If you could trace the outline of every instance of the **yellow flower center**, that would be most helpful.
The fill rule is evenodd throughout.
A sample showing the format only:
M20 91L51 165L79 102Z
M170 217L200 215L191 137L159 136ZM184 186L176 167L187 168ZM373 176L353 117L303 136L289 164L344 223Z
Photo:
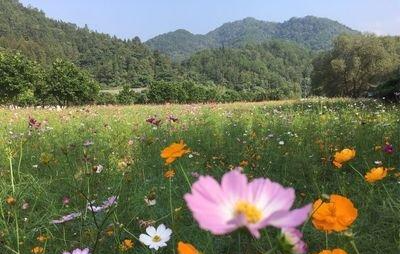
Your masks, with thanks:
M247 222L252 224L256 223L260 221L262 217L262 212L255 206L247 202L243 201L240 201L236 204L235 209L235 215L242 215L246 218Z
M157 242L156 243L161 241L161 237L157 235L155 235L152 240L153 242Z

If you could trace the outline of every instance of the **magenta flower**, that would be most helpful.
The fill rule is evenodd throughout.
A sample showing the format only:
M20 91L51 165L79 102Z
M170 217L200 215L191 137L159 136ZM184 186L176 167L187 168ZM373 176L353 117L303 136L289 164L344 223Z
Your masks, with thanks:
M76 249L71 252L64 252L61 254L90 254L89 249L87 248L83 249Z
M220 235L230 233L241 227L246 227L254 237L259 238L260 236L259 230L267 226L273 226L279 228L290 228L299 226L306 220L311 209L311 204L299 209L290 210L293 205L295 198L295 193L293 188L285 188L279 184L264 178L259 178L249 182L246 176L237 170L226 173L223 177L220 185L214 178L207 176L202 176L192 187L192 193L184 195L186 202L194 217L200 225L202 229L211 231L213 234Z
M289 246L289 249L290 253L295 254L303 254L307 253L308 249L306 244L305 243L302 239L303 235L298 229L294 228L283 228L281 232L282 236L283 243L285 246Z
M393 145L392 145L388 143L387 142L383 148L383 151L388 154L392 154L394 153L394 149Z

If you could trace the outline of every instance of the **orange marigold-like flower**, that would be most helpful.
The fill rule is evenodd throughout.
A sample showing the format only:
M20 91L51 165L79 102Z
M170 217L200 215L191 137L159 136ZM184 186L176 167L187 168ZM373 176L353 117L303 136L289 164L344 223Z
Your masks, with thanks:
M389 170L383 167L378 167L376 168L372 168L365 176L365 180L370 183L373 183L377 181L381 180L387 176L388 171Z
M174 177L175 175L175 170L169 170L165 172L164 175L165 178L170 179Z
M190 152L190 148L189 150L181 139L180 143L174 143L164 149L161 153L161 156L164 160L165 158L165 164L168 165L172 163L177 159Z
M37 246L37 247L32 248L31 252L34 254L40 254L44 253L44 248L42 247Z
M199 254L199 251L192 245L187 243L181 242L179 242L178 245L178 253L181 254Z
M350 149L346 148L339 152L336 152L334 156L333 163L337 168L341 168L343 165L345 163L353 159L356 155L356 150L354 149Z
M351 200L345 197L336 194L330 196L329 202L324 202L320 199L315 202L313 206L312 222L315 227L320 230L325 231L329 233L333 231L340 232L348 229L349 226L354 222L358 215L358 210L354 206Z
M341 249L337 248L338 249L328 250L324 250L319 253L320 254L347 254L347 252Z
M134 244L132 240L130 239L125 239L125 241L124 239L120 245L121 252L122 251L127 251L133 248L134 246Z

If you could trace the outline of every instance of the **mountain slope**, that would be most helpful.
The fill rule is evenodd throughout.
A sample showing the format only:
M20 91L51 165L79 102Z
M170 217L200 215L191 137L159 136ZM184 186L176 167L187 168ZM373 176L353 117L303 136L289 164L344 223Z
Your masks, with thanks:
M132 40L122 40L108 35L90 31L87 27L80 28L73 24L47 18L44 13L36 9L26 8L16 0L0 0L0 49L17 50L31 58L45 65L49 64L57 58L64 58L91 72L98 81L107 85L114 85L132 84L137 86L146 85L150 80L172 75L174 71L169 59L159 53L155 53L139 41L139 37Z
M161 35L147 41L146 44L152 48L168 54L176 60L180 60L183 58L187 58L194 53L207 48L230 47L237 47L252 43L258 44L270 39L281 39L296 42L313 50L324 50L330 48L332 39L340 34L345 33L354 34L358 32L347 27L335 21L329 19L310 16L302 18L293 18L287 21L280 23L262 21L252 18L247 18L239 21L231 22L224 24L220 27L204 35L194 35L189 32L185 31L186 36L182 37L182 29L177 31Z

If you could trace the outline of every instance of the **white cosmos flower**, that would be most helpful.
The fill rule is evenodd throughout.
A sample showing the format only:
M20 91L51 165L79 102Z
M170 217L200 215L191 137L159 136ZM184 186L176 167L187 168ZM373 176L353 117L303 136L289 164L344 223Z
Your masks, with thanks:
M167 246L166 242L168 242L172 233L172 230L167 228L164 224L160 224L157 229L155 227L151 226L150 226L146 228L146 233L148 234L141 234L139 238L140 241L151 249L153 249L157 250L161 247L165 247Z

